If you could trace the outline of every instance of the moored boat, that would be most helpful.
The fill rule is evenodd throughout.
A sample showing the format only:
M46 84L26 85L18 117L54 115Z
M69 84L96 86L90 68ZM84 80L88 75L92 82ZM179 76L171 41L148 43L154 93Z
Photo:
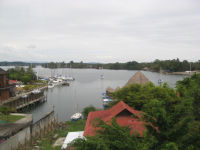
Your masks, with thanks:
M34 94L39 94L41 92L40 89L35 89L31 92Z
M62 84L63 85L69 86L69 83L67 81L63 81Z
M102 75L104 74L100 75L100 79L104 79L104 75Z
M76 79L70 76L67 76L65 79L65 80L70 81L74 81Z
M108 107L109 103L111 103L113 100L109 98L105 98L104 100L103 98L103 104L104 108Z
M71 121L76 121L80 119L82 119L82 114L80 113L76 113L71 116Z
M54 84L53 83L49 83L51 84L48 84L48 88L54 88Z

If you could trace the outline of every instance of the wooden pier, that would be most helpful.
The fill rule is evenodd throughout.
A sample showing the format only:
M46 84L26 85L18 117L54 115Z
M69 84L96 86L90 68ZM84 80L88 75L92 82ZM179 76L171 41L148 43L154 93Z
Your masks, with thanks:
M21 94L14 97L12 97L8 99L3 102L3 105L11 107L17 109L15 110L19 110L30 105L34 104L38 102L45 102L47 100L44 94L44 91L45 87L44 87L40 89L42 91L38 93L35 93L29 92Z

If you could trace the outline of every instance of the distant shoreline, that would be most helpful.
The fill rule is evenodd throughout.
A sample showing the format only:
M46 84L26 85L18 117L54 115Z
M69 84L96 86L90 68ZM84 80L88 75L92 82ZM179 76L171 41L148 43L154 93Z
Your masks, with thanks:
M146 71L159 73L169 75L188 75L188 76L196 73L199 74L200 74L200 70L192 71L175 72L170 72L162 71L158 72L160 71L156 71L148 69L143 69L139 70L132 70L133 71ZM68 67L65 67L61 68L63 67L56 68L44 67L42 66L43 68L54 69L69 69ZM72 67L71 69L95 69L100 70L97 68L86 68L88 67L84 68L74 68ZM125 70L132 71L128 69L104 69L107 70ZM7 68L11 67L15 67L13 66L0 66L0 68L3 67L9 67ZM22 67L27 67L25 66L19 66ZM36 67L35 65L34 68ZM40 66L42 65L40 65L38 65Z
M192 72L188 71L189 72L184 71L186 72L163 72L163 74L172 75L189 75L187 76L191 75L196 74L194 73L200 74L200 71L190 71Z

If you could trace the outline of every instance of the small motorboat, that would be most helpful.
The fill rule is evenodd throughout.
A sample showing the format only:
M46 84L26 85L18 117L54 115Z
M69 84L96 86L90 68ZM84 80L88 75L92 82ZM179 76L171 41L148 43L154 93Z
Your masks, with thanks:
M108 107L109 103L111 103L113 100L109 98L105 98L104 100L103 98L103 105L104 107Z
M82 114L80 113L76 113L71 116L71 121L76 121L80 119L82 119Z
M53 83L51 83L49 84L48 85L49 90L50 88L54 88L54 84Z
M67 76L65 79L65 80L70 81L74 81L76 79L70 76Z
M69 86L69 83L67 81L63 81L62 84L63 85Z

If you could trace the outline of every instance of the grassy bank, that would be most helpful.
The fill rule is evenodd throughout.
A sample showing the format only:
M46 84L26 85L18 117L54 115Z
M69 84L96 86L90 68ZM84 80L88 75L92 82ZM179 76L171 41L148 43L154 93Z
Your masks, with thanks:
M58 146L53 148L53 145L58 138L62 137L66 137L68 133L68 132L79 131L83 131L85 126L86 120L79 120L75 122L68 121L64 123L60 123L58 127L59 128L57 128L53 131L51 132L41 139L35 139L34 142L34 146L38 146L40 150L60 150L61 148L61 146Z
M1 122L4 123L11 123L16 122L16 121L21 119L25 117L24 116L10 115L6 115L0 114L0 124Z

